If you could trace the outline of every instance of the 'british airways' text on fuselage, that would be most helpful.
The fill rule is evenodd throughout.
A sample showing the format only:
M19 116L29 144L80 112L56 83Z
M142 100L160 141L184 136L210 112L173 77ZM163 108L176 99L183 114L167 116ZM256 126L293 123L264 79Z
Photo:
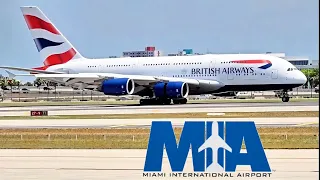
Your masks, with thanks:
M191 70L191 74L243 74L254 73L253 67L241 67L239 68L235 67L232 67L228 68L192 68Z

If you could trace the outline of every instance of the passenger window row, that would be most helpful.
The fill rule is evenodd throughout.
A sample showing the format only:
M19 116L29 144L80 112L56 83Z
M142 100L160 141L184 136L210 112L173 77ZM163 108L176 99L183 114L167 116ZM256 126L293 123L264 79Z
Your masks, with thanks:
M171 77L194 77L209 76L217 76L217 74L192 74L190 75L174 75ZM256 73L254 73L250 75L256 76L259 74ZM260 73L260 75L267 75L264 73ZM240 76L241 74L235 74L236 76ZM249 76L249 74L243 74L245 76Z
M218 76L215 74L191 74L193 75L188 74L190 75L174 75L171 77L194 77L209 76Z
M103 66L106 67L128 67L132 65L105 65L107 66ZM88 66L88 68L93 68L98 66Z
M237 62L233 62L229 61L227 62L221 62L221 64L234 63L239 63Z
M165 65L163 66L171 65L171 63L158 63L154 64L143 64L143 66L162 66ZM192 63L173 63L173 65L190 65L203 64L200 62L196 62Z
M154 64L143 64L143 66L164 66L171 65L171 63L158 63ZM200 62L196 62L192 63L173 63L173 65L188 65L203 64ZM132 65L107 65L104 67L127 67ZM88 68L94 68L98 66L96 66L88 66Z

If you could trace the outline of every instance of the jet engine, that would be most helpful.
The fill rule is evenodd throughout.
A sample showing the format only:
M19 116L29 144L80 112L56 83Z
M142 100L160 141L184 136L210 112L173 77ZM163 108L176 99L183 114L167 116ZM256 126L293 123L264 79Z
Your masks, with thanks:
M170 82L166 83L160 82L156 84L155 84L153 88L155 96L158 97L162 97L174 99L172 98L185 98L188 96L189 92L189 87L187 83L181 82Z
M102 92L106 95L129 95L133 94L135 88L135 84L133 80L128 78L116 78L118 79L114 79L104 80L101 85L100 90Z

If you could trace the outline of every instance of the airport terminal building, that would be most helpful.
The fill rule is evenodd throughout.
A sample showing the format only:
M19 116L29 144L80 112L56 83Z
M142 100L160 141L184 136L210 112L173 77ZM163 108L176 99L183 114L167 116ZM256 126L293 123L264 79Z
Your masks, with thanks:
M156 48L152 46L145 47L145 50L141 51L127 51L123 52L122 56L125 57L156 57L161 56L163 55L161 51L157 50L156 49Z

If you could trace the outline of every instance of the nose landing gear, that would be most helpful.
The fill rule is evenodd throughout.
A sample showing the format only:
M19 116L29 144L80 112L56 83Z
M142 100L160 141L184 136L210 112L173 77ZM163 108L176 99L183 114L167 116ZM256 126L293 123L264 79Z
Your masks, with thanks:
M280 92L280 97L282 100L282 102L289 102L290 98L287 90L284 90Z
M282 101L285 102L289 102L290 98L291 97L282 97Z

